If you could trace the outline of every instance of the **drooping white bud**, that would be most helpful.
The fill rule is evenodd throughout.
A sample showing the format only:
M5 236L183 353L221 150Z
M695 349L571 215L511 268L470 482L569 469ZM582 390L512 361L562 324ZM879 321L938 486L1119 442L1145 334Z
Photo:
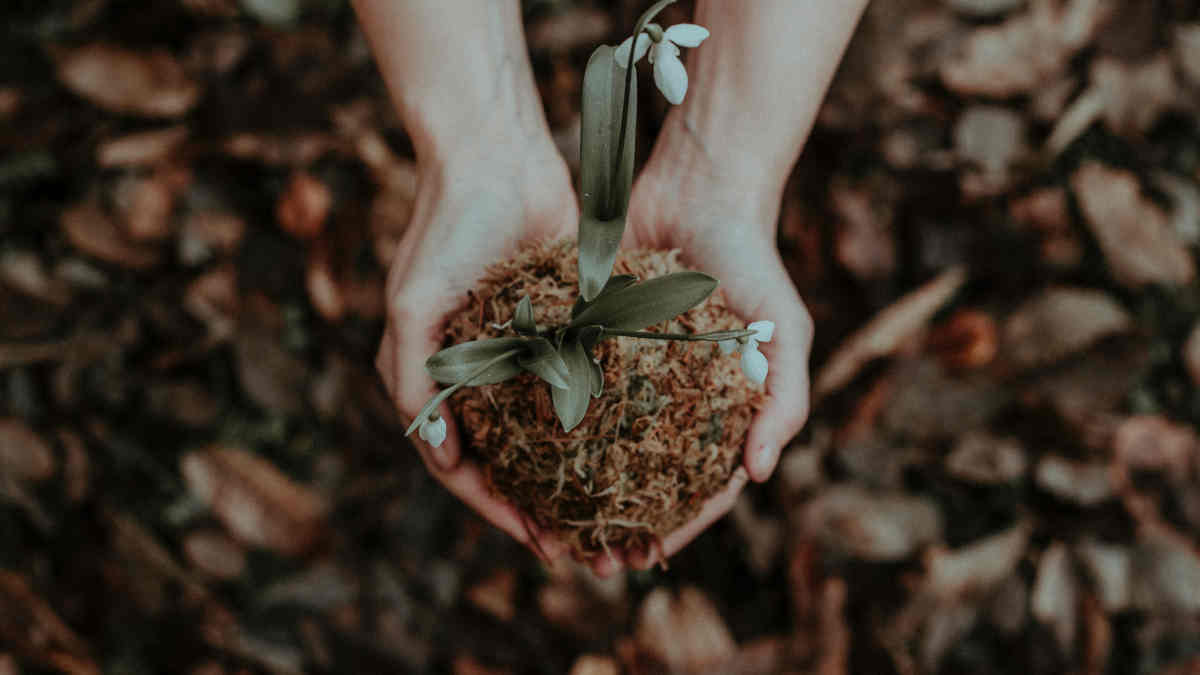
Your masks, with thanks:
M752 323L747 326L748 329L756 332L751 338L757 342L771 342L775 328L774 322L769 320L760 320Z
M434 447L439 447L444 441L446 437L447 429L446 423L444 418L440 417L434 420L425 420L420 426L418 432L420 438L424 440Z
M761 384L765 382L769 369L766 357L753 345L748 345L742 349L741 360L741 365L743 372L749 380L757 384Z
M730 355L738 350L738 341L735 339L729 339L725 340L722 340L718 342L723 355Z

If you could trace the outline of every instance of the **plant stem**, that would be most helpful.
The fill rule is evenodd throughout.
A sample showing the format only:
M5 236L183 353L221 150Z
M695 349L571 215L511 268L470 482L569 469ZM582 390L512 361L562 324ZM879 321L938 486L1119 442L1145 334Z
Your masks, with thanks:
M524 351L518 348L506 351L483 364L467 375L464 379L448 388L441 391L431 399L414 419L412 423L405 432L405 436L411 435L430 414L445 400L462 387L466 386L493 366Z
M635 26L631 43L630 55L628 60L623 99L617 151L614 157L614 164L610 179L613 183L608 193L610 201L616 193L616 187L615 183L618 178L623 150L626 140L626 131L632 78L634 71L634 63L638 39L643 31L646 24L664 8L677 0L660 0L642 14ZM606 204L606 209L610 216L615 204Z
M601 339L608 337L629 337L649 339L691 341L704 341L717 342L729 339L737 339L749 337L756 333L752 330L742 330L720 331L703 334L693 334L661 333L641 331L631 331L603 328Z

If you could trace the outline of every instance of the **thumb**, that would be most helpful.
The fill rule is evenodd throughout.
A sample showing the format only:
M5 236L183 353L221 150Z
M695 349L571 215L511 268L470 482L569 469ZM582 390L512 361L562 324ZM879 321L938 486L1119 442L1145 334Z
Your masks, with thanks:
M808 363L813 333L812 320L781 264L770 286L763 288L763 297L770 298L763 303L755 317L774 321L776 326L772 342L760 343L759 349L768 359L767 401L752 423L745 450L744 463L750 478L756 482L768 480L776 465L783 447L803 426L808 416L810 399Z

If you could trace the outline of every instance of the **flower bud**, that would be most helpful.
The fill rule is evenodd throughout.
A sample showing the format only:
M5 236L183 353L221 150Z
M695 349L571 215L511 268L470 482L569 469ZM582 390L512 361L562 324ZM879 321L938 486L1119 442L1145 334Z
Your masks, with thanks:
M446 423L444 418L439 417L435 420L426 420L420 426L418 431L420 438L424 440L434 447L440 447L446 437L447 430Z
M774 322L769 320L762 320L751 323L747 327L748 330L756 331L752 338L757 342L771 342L775 328Z
M757 384L764 383L768 373L768 363L766 357L754 346L748 345L743 349L741 357L741 365L743 372L749 380Z

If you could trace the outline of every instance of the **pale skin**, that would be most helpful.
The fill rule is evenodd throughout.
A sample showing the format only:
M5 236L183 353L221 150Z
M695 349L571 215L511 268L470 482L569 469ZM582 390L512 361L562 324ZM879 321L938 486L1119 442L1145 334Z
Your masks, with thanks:
M730 509L748 480L763 482L772 474L783 446L802 428L809 410L808 363L813 324L783 265L775 245L775 230L784 184L810 130L827 86L867 0L697 0L694 22L709 28L712 36L685 56L691 84L683 103L672 110L632 193L624 247L681 248L688 266L719 278L732 306L745 320L770 319L777 324L774 341L759 346L770 362L766 404L753 421L740 465L726 490L709 500L695 519L663 539L661 548L649 551L622 551L590 561L597 574L611 574L625 565L644 569L679 550ZM410 420L437 390L422 368L426 358L439 349L446 308L458 308L487 265L515 251L523 241L575 235L579 212L566 165L554 146L537 95L524 40L518 0L357 0L353 3L416 151L420 180L414 215L394 259L387 286L389 318L377 360L379 371L403 416ZM553 559L566 551L561 542L535 528L527 517L488 491L479 465L462 455L460 437L447 405L442 406L449 433L440 449L417 442L427 467L449 490L518 541Z

